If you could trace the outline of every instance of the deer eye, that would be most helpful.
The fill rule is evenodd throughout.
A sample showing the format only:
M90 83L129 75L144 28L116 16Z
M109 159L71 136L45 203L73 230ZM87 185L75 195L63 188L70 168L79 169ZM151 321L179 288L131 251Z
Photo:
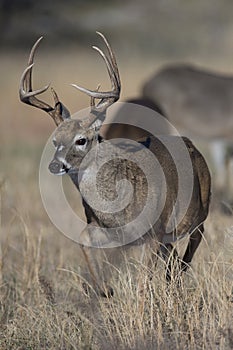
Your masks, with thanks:
M52 141L55 148L57 147L57 143L55 139L52 140Z
M87 140L85 138L81 138L75 141L75 145L80 146L81 146L85 145Z

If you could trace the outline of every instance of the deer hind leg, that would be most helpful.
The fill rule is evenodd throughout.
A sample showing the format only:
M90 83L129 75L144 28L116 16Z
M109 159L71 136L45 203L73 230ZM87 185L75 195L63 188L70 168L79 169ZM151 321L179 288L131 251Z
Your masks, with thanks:
M177 251L170 242L164 245L161 245L161 249L160 249L162 257L166 263L166 279L169 283L172 279L172 277L179 277L180 273L181 272L186 271L189 266L195 252L199 245L201 241L204 230L204 226L202 223L200 226L196 228L194 232L190 235L189 241L183 259L180 259Z
M201 241L204 230L204 225L202 224L196 228L194 232L190 235L189 242L184 255L181 265L182 271L186 271L190 264L194 254L199 245Z
M177 268L181 267L180 266L180 261L177 250L175 249L171 243L167 243L167 244L162 245L160 250L161 252L162 257L164 260L166 264L166 279L169 283L172 279L172 276L174 276L174 271L176 275L177 273Z
M149 252L148 257L147 263L148 275L149 280L152 280L154 271L156 268L158 260L159 244L157 241L157 240L154 239L149 243L147 248L147 252Z
M226 194L226 198L229 203L229 207L231 207L232 203L233 187L233 144L231 144L230 146L229 144L225 157L226 176L225 182L226 184L226 188L228 189L228 193Z

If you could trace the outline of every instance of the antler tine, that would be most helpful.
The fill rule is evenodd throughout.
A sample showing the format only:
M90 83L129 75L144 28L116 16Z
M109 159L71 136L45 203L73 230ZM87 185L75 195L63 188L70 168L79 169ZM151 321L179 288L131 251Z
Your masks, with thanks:
M33 46L30 53L28 61L28 65L21 76L19 90L20 100L25 103L35 107L43 110L49 114L53 119L56 125L58 125L66 118L70 118L70 113L59 100L56 93L52 88L52 94L54 99L55 107L51 106L45 102L40 100L36 96L43 93L49 88L50 84L49 84L42 88L37 90L33 90L32 85L32 71L34 64L34 58L36 50L39 44L43 37L40 37Z
M105 117L103 114L109 106L118 100L120 95L121 86L119 73L114 53L113 53L112 49L107 40L103 34L99 32L96 34L100 35L106 45L109 57L107 57L103 51L99 48L95 46L92 47L100 54L104 61L106 65L109 76L111 81L112 89L111 91L101 92L96 90L92 90L79 86L75 84L70 84L76 88L80 91L85 93L91 97L91 111L95 117L92 116L90 124L94 123L96 119L101 119L102 121ZM96 98L102 100L96 105L93 103ZM99 113L102 114L100 118Z
M29 57L28 62L28 66L33 65L34 63L34 58L36 50L43 38L43 36L41 36L35 43L32 48ZM32 91L32 69L31 69L26 77L25 81L26 91Z
M116 82L117 78L112 64L108 58L103 52L102 50L95 46L93 46L93 50L94 48L101 56L104 60L109 74L110 79L112 83L112 91L104 92L100 92L97 90L90 90L75 84L70 84L74 87L80 91L85 93L90 96L94 98L100 99L110 97L117 97L117 91L115 91L116 86Z
M109 56L110 56L113 70L118 82L118 85L121 85L119 72L117 64L115 55L110 45L103 34L101 32L97 31L96 33L102 38L108 50Z
M43 38L44 37L40 37L33 46L30 53L28 61L28 65L24 71L21 77L20 82L20 87L19 91L21 100L26 103L34 106L40 108L44 107L45 108L53 108L46 103L41 101L40 101L39 105L35 102L39 102L39 100L30 98L47 91L46 90L49 88L50 84L47 85L43 88L33 91L32 88L32 69L34 65L34 58L35 52L40 42Z
M95 46L93 46L93 50L94 49L100 54L104 61L106 65L107 69L112 85L112 91L108 93L114 92L112 93L114 93L117 87L116 82L117 80L118 82L117 76L115 72L114 68L111 61L109 59L104 53L102 50ZM101 96L101 93L100 94Z
M29 81L28 84L26 81L28 77L29 73L30 75L32 71L32 68L34 64L32 64L26 68L23 73L20 80L20 88L19 90L21 102L22 101L26 103L27 103L28 98L35 95L38 95L44 92L49 88L50 84L47 85L43 88L33 91L27 89Z

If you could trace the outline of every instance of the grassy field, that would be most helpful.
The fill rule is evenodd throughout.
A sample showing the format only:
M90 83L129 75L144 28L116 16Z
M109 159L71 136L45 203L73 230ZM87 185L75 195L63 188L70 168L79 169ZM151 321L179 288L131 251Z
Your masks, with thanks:
M206 225L206 234L194 259L190 270L181 277L179 288L175 280L168 286L165 280L165 265L160 261L153 272L153 279L149 282L147 268L135 258L122 257L122 267L113 267L109 283L114 288L114 297L110 299L101 298L92 291L87 295L82 287L82 271L85 265L78 245L61 235L50 222L41 204L37 179L37 161L40 153L40 149L32 148L30 152L19 151L11 154L11 163L12 175L1 186L2 207L1 246L2 250L0 269L0 349L170 349L231 349L233 345L233 261L232 256L233 240L232 218L212 210ZM15 174L19 166L20 171Z
M2 145L0 152L1 162L0 174L1 216L0 299L0 349L144 349L233 349L233 223L232 216L226 216L219 211L218 206L212 204L209 217L206 224L206 234L193 260L192 268L181 277L179 288L174 280L168 286L164 277L165 267L161 260L155 268L152 280L148 280L148 270L137 258L137 253L131 259L127 256L121 258L122 266L113 267L109 282L114 290L114 297L110 299L101 298L92 291L88 294L82 288L82 272L85 266L79 246L60 234L49 220L41 202L38 179L38 168L43 147L53 127L52 121L43 113L22 105L18 100L18 81L26 60L26 54L17 54L10 56L1 56L1 95L4 102L0 106L1 123L0 134ZM76 82L92 88L105 77L103 88L108 84L101 60L97 67L95 55L81 51L78 55L58 56L54 53L48 57L43 54L38 53L35 76L35 87L37 88L53 79L53 83L64 102L73 112L88 105L88 100L80 95L65 83ZM139 88L139 83L145 79L160 62L149 62L142 71L139 68L142 62L135 60L132 65L122 64L121 73L124 83L122 98L135 95ZM85 59L85 71L82 65ZM57 59L57 65L52 64Z

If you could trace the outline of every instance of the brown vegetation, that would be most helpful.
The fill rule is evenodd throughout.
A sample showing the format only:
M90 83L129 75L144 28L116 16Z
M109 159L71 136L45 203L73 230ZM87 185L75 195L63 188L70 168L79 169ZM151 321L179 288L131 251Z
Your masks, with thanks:
M114 269L110 283L116 293L112 299L104 299L99 297L91 290L88 295L82 288L83 281L80 274L80 267L83 263L78 245L61 235L50 222L43 208L40 197L38 181L38 168L42 147L25 141L23 146L14 142L1 153L1 189L2 215L1 238L2 251L0 263L0 349L7 349L139 349L199 349L203 348L224 349L231 349L233 341L232 329L233 309L233 262L232 258L233 242L232 216L227 217L212 209L206 225L206 234L194 259L190 270L182 276L179 289L173 282L169 287L165 280L163 263L161 261L156 268L152 281L148 281L146 268L140 264L137 258L126 260L124 269Z
M18 80L26 62L28 51L23 55L1 56L0 68L1 100L9 102L0 104L1 125L0 129L1 145L0 154L1 160L0 177L1 215L0 240L1 244L0 265L0 349L125 349L233 349L233 224L232 216L225 216L212 207L206 226L206 234L192 263L192 268L182 276L179 289L173 282L169 287L165 280L163 262L159 263L150 282L146 278L147 270L136 258L126 259L124 269L114 268L111 281L115 294L111 299L100 298L93 291L85 292L82 287L83 281L80 274L80 267L83 263L78 245L61 235L49 220L41 202L38 181L38 168L43 147L53 127L48 117L41 118L41 112L23 106L18 100ZM63 101L74 112L89 105L88 99L77 99L77 93L66 84L78 81L94 88L103 77L102 62L97 65L95 57L80 50L60 57L56 67L50 63L58 57L54 51L49 58L44 55L33 84L39 87L53 79L53 84ZM140 84L160 63L151 59L142 69L140 59L135 58L134 62L127 65L122 63L123 98L135 95ZM86 65L85 72L82 64L85 60ZM86 71L90 71L90 76L86 77ZM228 56L227 63L232 59ZM94 67L93 72L88 67Z

